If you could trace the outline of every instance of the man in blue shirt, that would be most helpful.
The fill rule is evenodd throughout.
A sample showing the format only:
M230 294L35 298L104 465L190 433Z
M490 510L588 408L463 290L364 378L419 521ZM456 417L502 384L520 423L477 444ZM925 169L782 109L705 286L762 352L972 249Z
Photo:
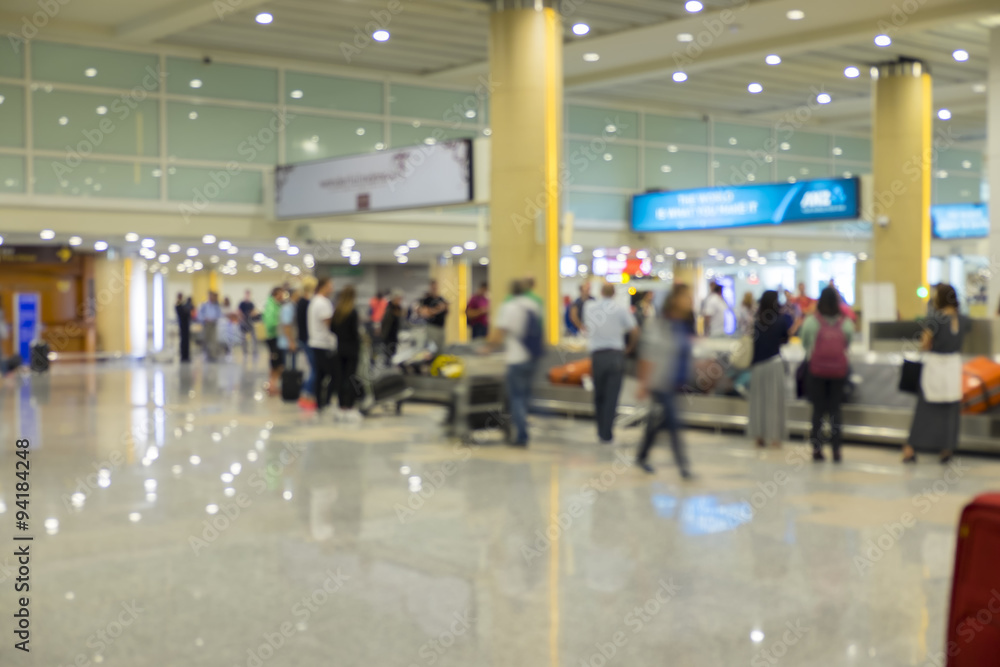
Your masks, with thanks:
M222 314L221 306L218 301L218 293L210 291L208 296L209 300L203 304L199 310L198 318L202 325L205 353L208 361L215 361L218 353L218 324Z
M583 325L588 338L588 348L591 353L595 408L595 415L599 440L603 444L611 444L613 440L613 423L617 413L617 407L625 370L625 358L637 342L639 331L637 323L629 307L615 299L615 286L608 283L602 286L600 299L587 305L583 310ZM628 340L626 351L626 336Z

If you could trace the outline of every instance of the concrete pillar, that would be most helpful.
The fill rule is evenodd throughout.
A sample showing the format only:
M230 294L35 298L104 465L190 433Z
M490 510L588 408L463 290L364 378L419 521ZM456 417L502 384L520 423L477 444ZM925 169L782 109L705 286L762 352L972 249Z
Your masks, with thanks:
M438 284L439 294L449 303L449 311L445 323L445 343L463 343L468 341L468 330L465 309L470 295L469 284L470 271L467 260L459 257L453 257L431 265L431 279L436 280Z
M873 71L873 181L874 195L873 256L874 282L895 284L897 309L903 319L912 319L926 314L926 299L917 292L922 287L927 288L927 269L930 247L930 216L932 156L932 87L931 76L925 65L917 60L882 64Z
M989 317L996 313L1000 299L1000 27L995 27L990 31L987 94L987 133L986 166L990 199L988 207L990 219L989 254L989 267L991 272L987 310Z
M540 2L506 0L490 18L490 76L493 86L490 102L492 139L491 159L490 250L489 281L494 297L491 301L492 321L496 321L496 311L503 302L513 279L532 277L544 307L543 319L549 344L557 344L560 330L558 283L560 200L559 168L562 145L563 86L562 65L562 26L558 13Z
M94 318L97 335L97 348L99 352L127 353L130 345L129 326L129 286L132 268L131 261L110 252L97 257L94 266Z

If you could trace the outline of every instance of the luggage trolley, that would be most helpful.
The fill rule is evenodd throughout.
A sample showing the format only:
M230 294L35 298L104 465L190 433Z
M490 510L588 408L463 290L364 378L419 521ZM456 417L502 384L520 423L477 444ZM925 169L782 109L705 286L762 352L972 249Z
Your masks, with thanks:
M449 435L460 439L464 442L472 441L475 431L498 429L508 438L512 424L506 409L504 379L505 366L501 355L464 358L464 371L462 376L454 380L455 385L452 389L449 420Z
M367 417L374 409L379 407L389 410L393 410L398 415L402 413L402 403L414 396L414 391L407 383L403 374L396 369L388 368L382 372L375 374L371 363L372 353L372 347L371 338L365 334L362 338L362 342L358 376L364 389L365 395L358 410Z

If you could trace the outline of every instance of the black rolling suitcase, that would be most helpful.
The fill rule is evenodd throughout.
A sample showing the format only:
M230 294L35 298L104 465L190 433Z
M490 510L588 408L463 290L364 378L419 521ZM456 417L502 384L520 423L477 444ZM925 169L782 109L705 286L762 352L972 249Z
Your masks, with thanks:
M50 363L49 358L50 348L48 343L42 342L33 344L30 351L30 367L33 372L43 373L48 371Z
M281 393L283 401L292 402L299 400L303 384L303 372L292 369L287 369L283 371L281 379Z

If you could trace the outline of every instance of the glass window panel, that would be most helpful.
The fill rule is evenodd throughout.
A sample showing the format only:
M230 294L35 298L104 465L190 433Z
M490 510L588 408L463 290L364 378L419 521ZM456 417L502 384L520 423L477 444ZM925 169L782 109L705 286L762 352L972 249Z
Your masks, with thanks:
M982 154L978 151L974 151L952 148L945 150L941 150L936 153L934 166L938 170L942 169L950 171L963 172L969 174L979 174L982 170Z
M779 150L788 154L809 157L826 158L831 156L831 135L802 132L796 132L788 136L779 134L779 143L784 143L788 145L787 149L779 145Z
M625 195L580 192L572 191L567 193L567 210L572 211L576 220L610 220L626 223L628 219L628 214L630 202L630 197Z
M56 174L47 161L35 159L34 168L34 189L36 194L84 197L102 197L144 199L158 199L160 192L160 179L155 175L161 173L155 164L106 162L94 160L84 160L68 173Z
M379 82L356 79L332 77L294 72L285 72L285 103L291 106L302 106L335 110L383 114L383 83Z
M718 147L755 151L773 152L774 142L772 138L772 132L770 127L745 126L730 123L718 122L714 124L714 145Z
M381 122L321 117L298 114L289 125L286 134L286 161L290 163L300 162L344 155L370 153L384 147L383 126Z
M34 41L32 45L32 76L35 81L47 81L126 89L138 88L149 92L158 90L158 56L154 55Z
M431 139L440 140L458 138L475 138L479 132L474 128L452 128L430 127L422 124L418 127L414 127L412 123L408 124L396 123L391 125L391 147L397 147L410 146L424 143Z
M838 177L849 178L871 173L871 169L870 165L848 164L835 160L831 175Z
M777 182L787 182L791 179L798 181L830 177L833 172L830 163L819 163L782 159L779 157L776 161L777 166L776 173Z
M190 202L206 200L213 202L259 204L263 202L262 184L264 175L258 170L243 169L235 173L227 173L228 180L219 177L219 169L184 167L168 168L168 198L175 201ZM225 183L225 187L219 185L220 181Z
M11 147L21 147L25 146L24 107L24 88L20 86L0 85L0 146Z
M199 60L176 58L167 58L167 91L174 94L202 96L213 98L242 100L265 103L273 103L277 101L277 70L220 63L205 64Z
M834 152L836 156L836 148L840 149L839 159L869 163L872 161L872 151L870 139L846 136L836 136L834 139Z
M390 89L390 115L397 116L422 118L452 123L466 122L475 123L485 101L485 93L467 92L424 88L404 85L392 85Z
M712 163L714 185L739 185L756 182L770 182L772 164L748 155L744 156L716 155Z
M23 193L25 190L25 165L24 158L18 156L0 155L0 193Z
M937 174L932 180L932 201L937 204L964 203L977 203L981 201L980 194L980 181L976 178L966 178L949 175L943 179Z
M274 111L240 109L182 103L169 103L168 108L168 155L176 158L273 164L277 163L277 130L283 122L280 116ZM292 117L286 129L290 129L296 120Z
M592 136L615 137L633 139L638 137L638 113L613 109L607 109L576 106L569 106L567 110L567 133Z
M3 39L0 43L0 76L12 78L23 78L23 44L15 40L7 39Z
M650 188L660 188L679 189L705 187L709 186L708 177L708 167L709 157L707 153L677 150L675 153L665 149L651 148L647 147L645 151L645 187Z
M638 188L637 159L638 150L635 146L618 145L608 142L595 146L595 142L569 141L565 162L571 171L571 183L576 186L583 185L634 189Z
M708 123L699 119L679 118L650 114L645 115L645 141L704 146L708 145Z
M159 104L154 98L138 102L131 98L106 94L90 94L54 91L46 92L40 89L33 92L33 131L35 148L67 152L67 161L71 158L75 160L93 153L150 156L158 155ZM72 149L73 153L68 152L67 147Z

